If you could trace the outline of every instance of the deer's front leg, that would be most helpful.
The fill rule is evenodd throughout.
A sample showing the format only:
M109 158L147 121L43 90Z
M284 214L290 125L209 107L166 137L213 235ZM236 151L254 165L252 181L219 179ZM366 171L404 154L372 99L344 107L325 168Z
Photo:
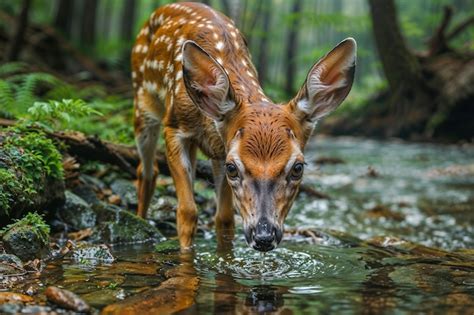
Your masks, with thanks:
M215 217L216 232L218 241L218 244L222 246L232 241L234 237L234 217L233 198L231 189L224 174L224 161L213 160L212 163L216 194L217 198L217 209Z
M193 237L196 229L197 217L197 208L194 200L193 187L193 168L196 148L189 140L183 139L178 129L167 127L164 130L167 151L166 154L172 177L174 181L178 201L177 214L177 226L179 239L181 248L189 248L192 244Z

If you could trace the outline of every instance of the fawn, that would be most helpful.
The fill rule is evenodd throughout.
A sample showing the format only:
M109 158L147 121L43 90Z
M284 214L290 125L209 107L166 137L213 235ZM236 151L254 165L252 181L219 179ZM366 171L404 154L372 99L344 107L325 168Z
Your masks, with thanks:
M318 120L332 111L346 98L352 86L356 60L356 42L351 38L345 39L311 68L303 85L295 97L286 104L274 104L263 92L243 37L229 18L205 5L197 3L177 3L164 6L154 11L139 33L131 55L134 93L134 126L140 163L137 169L139 202L137 214L144 218L154 192L158 170L155 159L155 152L160 126L163 126L167 159L177 193L177 227L180 244L183 249L191 247L197 223L197 210L193 193L193 180L196 163L196 152L198 148L211 159L217 195L216 229L218 235L223 231L234 231L234 207L239 211L243 219L245 237L249 245L258 251L269 251L276 247L282 239L283 223L296 196L304 171L304 148Z

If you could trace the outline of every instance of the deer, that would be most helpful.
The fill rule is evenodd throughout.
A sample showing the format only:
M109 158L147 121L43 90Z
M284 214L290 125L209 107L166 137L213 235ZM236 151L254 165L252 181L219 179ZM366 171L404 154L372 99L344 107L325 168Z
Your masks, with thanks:
M231 19L204 4L180 2L163 6L154 11L141 29L132 49L131 62L134 97L134 131L140 162L137 169L138 216L145 218L154 193L158 171L155 154L161 128L164 136L167 161L176 190L177 202L177 230L180 246L184 250L191 249L196 228L198 211L194 198L193 186L198 149L211 160L216 194L216 212L214 219L217 236L227 231L234 237L234 209L241 214L245 239L251 248L264 252L277 248L283 236L284 221L294 201L301 183L305 166L304 149L318 121L336 109L343 101L351 89L355 73L357 45L353 38L346 38L311 67L305 81L295 97L286 103L275 104L265 94L258 80L257 72L252 63L246 41Z

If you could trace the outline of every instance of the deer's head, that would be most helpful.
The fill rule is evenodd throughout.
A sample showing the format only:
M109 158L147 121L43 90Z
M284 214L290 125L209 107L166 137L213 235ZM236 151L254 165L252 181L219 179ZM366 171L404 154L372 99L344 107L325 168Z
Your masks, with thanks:
M247 102L251 98L237 97L235 92L239 88L232 85L232 81L224 67L195 43L186 41L183 48L183 77L188 94L198 108L206 115L215 121L218 130L225 144L227 154L226 161L226 172L227 180L232 189L234 204L242 216L246 239L249 245L260 251L268 251L276 247L282 239L284 221L296 196L304 171L304 148L318 120L336 109L349 93L354 77L356 57L356 42L350 38L343 41L314 65L309 72L305 82L295 97L286 104L275 104L265 101Z

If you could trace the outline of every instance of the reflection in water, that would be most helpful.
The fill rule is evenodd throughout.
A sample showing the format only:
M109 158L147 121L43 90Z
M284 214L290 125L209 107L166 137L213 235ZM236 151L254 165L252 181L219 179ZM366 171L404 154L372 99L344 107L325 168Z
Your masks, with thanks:
M329 139L318 143L318 154L343 159L345 164L317 166L309 161L305 181L332 196L330 200L313 200L300 195L287 221L292 233L287 233L279 248L263 256L246 245L241 231L236 231L237 238L233 243L224 239L198 237L194 252L185 253L173 252L165 254L155 252L152 246L118 247L113 249L116 261L109 265L84 265L76 261L52 262L41 276L43 285L56 285L74 291L105 314L147 314L151 313L212 314L240 314L269 313L294 314L333 313L431 313L474 314L474 178L474 173L462 165L474 165L474 149L460 147L393 143L359 140ZM367 168L370 164L379 172L379 177L367 177ZM311 230L298 230L311 225Z

